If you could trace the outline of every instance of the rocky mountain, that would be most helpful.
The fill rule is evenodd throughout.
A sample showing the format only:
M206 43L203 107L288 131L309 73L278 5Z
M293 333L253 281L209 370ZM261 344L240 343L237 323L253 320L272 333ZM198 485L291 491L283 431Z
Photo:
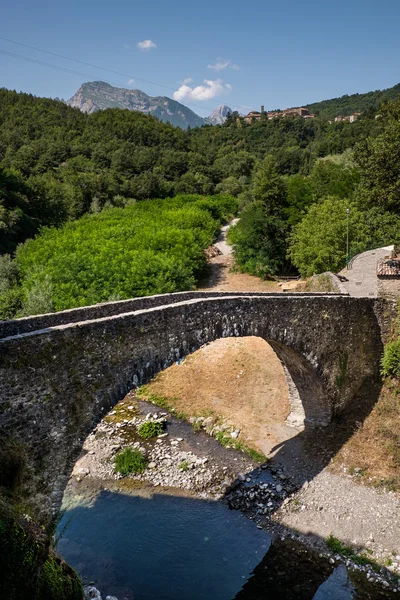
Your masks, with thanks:
M220 105L213 111L209 117L204 120L211 125L220 125L224 123L228 115L228 114L232 113L232 109L226 105Z
M185 129L189 127L198 127L205 124L206 120L199 116L187 107L176 101L167 97L152 97L137 89L132 90L123 88L116 88L104 82L98 81L92 82L84 83L72 97L67 102L68 105L79 108L82 112L91 113L108 108L118 108L138 111L149 114L165 122L169 121L172 124L181 128Z
M89 113L110 108L118 108L138 111L149 114L164 122L168 122L183 129L198 127L207 124L222 124L231 110L228 106L222 105L216 108L208 118L202 118L184 105L168 97L163 96L152 97L137 89L116 88L107 83L101 81L85 82L67 102L68 105L78 108L83 112Z

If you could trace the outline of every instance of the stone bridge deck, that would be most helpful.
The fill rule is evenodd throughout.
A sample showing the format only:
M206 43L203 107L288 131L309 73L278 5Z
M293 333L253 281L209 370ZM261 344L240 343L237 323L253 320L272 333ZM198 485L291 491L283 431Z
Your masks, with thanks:
M85 438L102 416L133 387L146 382L159 371L205 344L222 337L241 336L258 336L269 342L287 369L298 391L308 423L324 425L340 410L355 400L360 389L378 378L383 336L390 311L385 301L331 294L272 294L186 292L111 303L0 323L0 445L18 441L25 451L26 462L21 477L44 524L59 508L67 479Z

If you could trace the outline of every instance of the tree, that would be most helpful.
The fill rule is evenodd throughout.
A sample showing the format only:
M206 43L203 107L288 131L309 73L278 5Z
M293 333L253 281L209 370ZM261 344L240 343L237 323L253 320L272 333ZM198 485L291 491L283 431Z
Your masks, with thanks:
M346 255L346 233L347 219L346 210L349 206L349 201L335 197L328 197L322 202L311 206L302 221L295 226L290 236L289 249L288 253L293 263L299 270L303 277L308 277L326 271L338 271L345 265ZM354 206L352 206L350 212L352 225L354 220Z
M235 260L242 271L264 277L274 274L282 268L285 258L285 232L284 221L273 215L266 216L264 206L259 202L253 202L242 212L239 223L229 230L229 240L234 246Z
M388 104L382 111L382 121L384 129L383 133L375 138L371 137L358 144L355 149L355 158L362 171L362 183L357 195L360 206L365 207L372 207L377 206L382 209L397 213L400 209L400 100Z
M254 174L252 188L254 200L261 203L264 209L266 215L274 215L281 214L286 200L286 187L283 179L280 175L277 168L277 163L271 155L266 157L262 163L260 163Z

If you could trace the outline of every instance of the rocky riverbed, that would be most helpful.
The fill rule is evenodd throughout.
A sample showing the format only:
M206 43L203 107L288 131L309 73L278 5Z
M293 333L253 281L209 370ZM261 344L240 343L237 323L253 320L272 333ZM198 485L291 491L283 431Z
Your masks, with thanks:
M102 489L125 492L143 490L148 493L162 488L165 493L226 502L231 509L240 511L257 524L258 528L267 530L280 540L289 539L300 543L314 552L332 566L343 564L355 572L364 573L370 585L383 592L400 591L400 557L394 548L381 544L377 528L391 527L392 506L382 509L383 519L372 519L367 541L363 537L362 532L368 510L359 521L358 493L354 482L332 481L333 476L324 472L310 483L299 485L284 466L273 463L257 463L241 451L222 447L213 436L222 433L225 440L230 436L233 444L240 432L230 424L218 421L213 417L192 417L190 424L149 403L136 400L132 392L110 412L85 441L82 455L76 464L67 491L67 495L83 495L87 492ZM147 469L141 474L133 474L123 477L115 471L115 455L127 446L139 450L147 459ZM142 439L137 431L142 423L159 423L163 431L156 438ZM359 533L351 547L340 543L332 535L328 546L325 539L333 532L338 538L343 523L346 540L355 528ZM324 535L319 534L320 528L311 526L318 521L325 522ZM369 498L367 489L362 505L364 509Z

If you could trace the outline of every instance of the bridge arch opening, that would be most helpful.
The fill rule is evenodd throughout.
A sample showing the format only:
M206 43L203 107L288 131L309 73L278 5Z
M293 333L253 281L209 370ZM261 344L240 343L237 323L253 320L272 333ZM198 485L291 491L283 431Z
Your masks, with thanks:
M229 424L238 435L257 450L267 455L273 446L293 436L304 429L306 416L300 395L289 371L266 341L257 336L220 338L207 344L157 374L151 382L140 389L139 398L160 400L178 412L193 420L198 417L201 424L202 415L207 415L207 419ZM214 427L210 423L209 432Z

